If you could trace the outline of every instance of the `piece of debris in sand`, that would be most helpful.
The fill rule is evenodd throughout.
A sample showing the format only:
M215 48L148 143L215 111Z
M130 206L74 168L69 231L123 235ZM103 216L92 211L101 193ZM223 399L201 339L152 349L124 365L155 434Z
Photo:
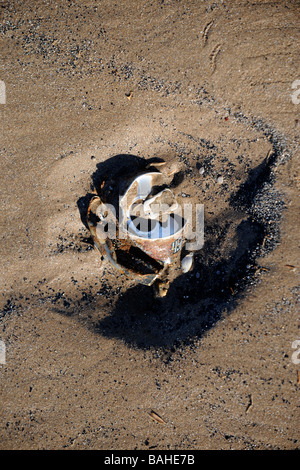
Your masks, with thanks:
M246 412L247 414L253 405L252 395L250 393L249 397L249 401L248 404L246 408Z
M157 414L157 413L152 410L149 413L149 414L152 419L160 424L166 424L166 423L162 417Z
M182 260L182 254L189 236L190 225L172 189L168 186L180 169L175 163L169 166L162 160L155 162L145 160L145 167L137 173L133 170L130 175L122 175L102 184L97 195L91 199L88 209L87 221L95 246L99 251L102 259L108 260L120 273L145 285L153 285L156 293L160 298L167 294L170 282L170 274L174 278L176 273L185 273L191 269L193 258L187 251L187 257Z

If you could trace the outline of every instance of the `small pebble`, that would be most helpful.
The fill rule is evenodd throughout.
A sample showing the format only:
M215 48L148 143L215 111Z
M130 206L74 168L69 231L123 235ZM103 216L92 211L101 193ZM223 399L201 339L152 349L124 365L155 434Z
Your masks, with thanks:
M188 272L192 268L193 262L193 254L189 253L189 254L185 256L182 260L181 265L182 272L184 273Z
M203 175L205 171L204 167L202 167L199 169L199 173L202 175Z
M224 180L223 177L224 176L219 176L217 179L217 183L220 184L222 184Z

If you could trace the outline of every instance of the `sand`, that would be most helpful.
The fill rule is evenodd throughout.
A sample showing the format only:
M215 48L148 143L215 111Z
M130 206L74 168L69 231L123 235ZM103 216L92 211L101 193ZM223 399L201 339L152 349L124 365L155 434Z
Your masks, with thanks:
M1 400L0 449L104 449L108 450L299 449L297 394L299 387L299 322L298 318L299 270L299 94L299 3L295 1L141 1L1 1L0 26L1 50L0 79L5 85L5 101L0 104L1 134L1 274L0 337L5 353L0 366ZM89 244L89 234L84 224L85 205L108 161L113 169L133 161L131 155L146 159L159 156L169 164L182 163L184 177L176 189L179 201L205 204L205 245L196 255L193 270L172 281L167 297L154 299L152 289L119 276L109 264L100 262L99 253ZM158 414L164 422L153 419L152 411Z

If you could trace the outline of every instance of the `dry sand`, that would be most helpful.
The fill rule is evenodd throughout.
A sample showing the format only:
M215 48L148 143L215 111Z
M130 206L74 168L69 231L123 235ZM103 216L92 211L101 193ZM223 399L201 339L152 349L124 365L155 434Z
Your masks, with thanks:
M174 1L30 1L1 1L1 48L0 79L6 84L6 104L0 104L1 128L1 338L6 349L5 363L0 365L1 387L1 449L299 449L299 414L297 406L299 383L297 350L291 347L299 337L297 294L299 283L299 169L299 96L291 84L300 79L299 56L299 1ZM114 157L121 154L148 158L158 156L184 165L184 178L178 189L179 200L205 205L205 246L197 255L193 271L173 281L167 298L154 300L151 288L135 285L117 275L108 264L100 265L98 252L85 242L89 235L81 219L96 176L102 172L107 160L116 166L132 157ZM166 422L158 423L148 414L153 410Z

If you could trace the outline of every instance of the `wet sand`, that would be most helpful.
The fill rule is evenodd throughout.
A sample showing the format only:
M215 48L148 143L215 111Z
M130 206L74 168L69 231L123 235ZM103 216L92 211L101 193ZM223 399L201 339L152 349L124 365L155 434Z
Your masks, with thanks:
M6 88L6 104L0 104L1 134L1 275L0 338L5 346L5 361L0 365L1 389L0 449L173 449L299 449L298 407L299 369L297 350L291 346L299 337L299 129L299 86L291 87L299 77L299 4L295 1L212 1L96 2L92 1L22 2L1 2L0 21L1 52L0 77ZM95 187L95 178L110 161L117 168L121 160L129 161L132 155L142 158L163 157L169 164L180 162L185 176L176 190L179 201L205 204L205 245L197 254L192 271L175 279L166 298L155 300L151 289L123 278L106 263L100 265L99 253L88 243L89 234L83 222L87 199ZM164 424L151 419L151 410L163 418Z

